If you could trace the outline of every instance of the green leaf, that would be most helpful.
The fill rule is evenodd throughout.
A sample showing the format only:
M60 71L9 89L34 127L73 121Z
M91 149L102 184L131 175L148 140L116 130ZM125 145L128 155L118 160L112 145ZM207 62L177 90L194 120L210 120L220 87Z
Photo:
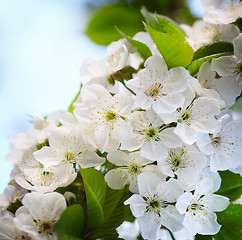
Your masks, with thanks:
M218 223L222 225L223 226L218 234L214 236L214 239L219 240L224 240L222 239L231 240L237 240L242 239L242 226L241 222L242 216L242 205L238 204L230 204L227 208L227 209L222 212L220 212L216 213L218 218Z
M202 235L197 234L195 237L195 240L212 240L212 236Z
M98 9L98 11L94 13L92 17L88 23L85 32L90 39L95 43L103 45L107 45L114 41L120 40L120 34L116 31L115 26L117 26L121 31L126 33L128 36L132 36L136 33L144 30L142 22L142 16L138 9L122 4L114 4L105 6Z
M233 112L241 116L242 114L242 99L241 96L233 106L232 109Z
M157 48L164 58L168 66L168 68L179 67L179 66L186 67L189 65L193 57L193 51L189 44L181 41L172 35L166 34L161 32L154 29L150 26L146 24L146 28L150 36L154 42L156 44Z
M228 55L228 53L217 53L219 54L215 54L208 56L192 61L190 65L187 67L187 71L188 69L191 75L192 75L196 74L199 70L200 66L205 62L207 61L211 61L213 58L217 58L221 56Z
M82 239L82 235L84 226L84 218L83 209L81 205L77 204L71 206L66 208L66 209L63 213L59 221L54 225L54 229L58 234L60 236L65 240L78 240Z
M135 40L125 34L118 29L117 29L122 36L129 42L134 46L136 47L138 52L144 60L145 60L152 55L152 54L149 48L143 43Z
M91 239L104 238L111 236L114 238L110 238L115 240L114 236L117 235L116 231L115 229L124 221L128 214L130 210L129 211L129 206L124 205L123 203L128 197L128 187L123 190L113 190L109 188L107 188L107 192L105 201L103 209L104 213L104 222L93 234L91 238Z
M234 50L233 45L231 42L224 42L220 41L222 42L216 42L203 46L196 51L195 51L194 55L193 60L195 60L208 56L215 54L221 53L225 53L225 51L227 55L232 54L233 54Z
M229 199L230 197L230 201L234 201L242 196L242 179L240 175L241 174L236 174L229 171L221 171L219 173L222 180L220 189L215 193L221 195L228 197Z
M197 235L195 236L195 240L242 240L242 226L241 222L242 216L242 205L238 204L230 204L227 208L227 209L222 212L217 212L217 219L218 223L222 225L221 229L220 229L219 233L213 236L201 235Z
M168 33L176 35L176 34L178 35L177 38L181 37L182 41L186 40L185 39L185 34L183 30L181 28L175 21L170 18L169 17L147 11L147 9L143 7L141 10L141 12L146 22L147 23L153 27L155 29L161 31L164 33ZM160 27L160 30L159 29Z
M165 17L156 15L159 23L159 31L172 35L178 39L184 42L186 41L185 36L183 32L178 28L169 20Z
M87 227L90 228L96 228L102 224L104 220L103 210L102 207L104 203L106 195L106 184L103 175L97 170L93 168L89 168L91 169L80 169L80 172L82 176L86 196L87 206Z
M74 108L73 104L75 103L77 99L80 94L80 92L81 90L80 90L73 100L68 109L68 112L73 113ZM82 87L82 83L80 88L81 89Z

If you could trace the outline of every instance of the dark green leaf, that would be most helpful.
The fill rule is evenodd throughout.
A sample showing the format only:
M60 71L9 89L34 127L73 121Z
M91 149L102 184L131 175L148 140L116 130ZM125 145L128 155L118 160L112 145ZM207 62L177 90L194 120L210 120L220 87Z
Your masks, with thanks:
M75 103L77 99L80 94L80 92L81 90L80 90L73 100L71 104L68 109L68 112L73 113L74 108L73 104ZM82 83L80 88L81 89L82 87Z
M220 212L216 213L218 218L218 223L222 225L223 226L218 234L214 236L214 239L219 240L231 240L238 240L242 239L242 220L241 222L242 216L242 205L238 204L230 204L227 208L227 209L222 212Z
M218 223L222 225L221 229L220 229L219 233L213 236L196 235L195 240L242 240L242 221L241 223L242 215L242 205L238 204L230 204L227 208L227 209L222 212L217 212L217 219Z
M90 39L96 43L103 45L107 45L116 40L120 39L120 34L116 31L115 26L117 26L121 31L126 33L128 36L132 36L136 33L144 30L142 23L142 17L138 9L126 5L120 4L114 4L103 7L99 8L97 12L93 14L93 15L88 24L85 32Z
M186 67L189 65L193 57L193 51L191 47L185 42L183 42L171 35L160 32L154 29L148 25L146 25L146 28L148 32L155 44L156 44L157 48L164 58L168 66L168 68L179 67L179 66Z
M192 75L196 74L199 70L200 66L205 62L207 61L211 61L213 58L217 58L221 56L228 55L228 53L217 53L219 54L215 54L205 57L192 61L190 65L187 68L189 71L191 75Z
M236 174L229 171L221 171L219 173L222 180L220 189L216 192L217 194L225 196L231 199L230 200L230 201L234 201L242 196L242 179L240 175L241 174Z
M202 235L197 234L195 237L195 240L212 240L212 236Z
M80 172L82 176L86 196L87 206L87 227L90 228L95 228L99 226L103 223L104 219L103 211L102 207L104 203L106 195L106 184L103 175L98 170L91 168L89 169L80 169Z
M123 33L119 30L118 30L121 35L129 42L134 46L136 47L138 52L144 60L145 60L152 55L151 51L150 50L145 44L135 40Z
M129 212L129 206L125 206L123 203L128 197L128 189L126 188L123 190L113 190L109 188L107 188L107 193L105 201L103 211L104 209L104 222L93 234L91 238L92 239L109 237L111 235L115 240L114 236L117 235L116 230L115 230L125 219Z
M54 225L54 229L58 234L60 236L65 240L78 240L82 239L82 235L84 226L84 218L83 209L81 205L77 204L69 207L64 211L59 221Z
M214 238L211 239L216 240L241 240L242 238L237 236L236 234L230 232L229 230L222 226L219 232L219 233L212 237Z
M196 51L195 51L194 55L193 60L195 60L208 56L215 54L221 53L225 53L225 51L227 55L229 54L233 54L234 50L233 45L231 42L216 42L203 46Z

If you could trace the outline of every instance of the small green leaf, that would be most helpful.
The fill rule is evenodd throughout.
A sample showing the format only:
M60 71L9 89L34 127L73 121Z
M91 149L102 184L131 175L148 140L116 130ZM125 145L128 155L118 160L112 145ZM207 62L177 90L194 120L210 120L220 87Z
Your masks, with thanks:
M82 235L84 226L84 218L83 209L81 205L77 204L67 207L67 208L63 213L59 221L54 225L54 229L63 240L78 240L82 239Z
M146 22L147 23L153 27L154 27L154 29L161 27L161 30L163 26L164 28L165 29L161 32L168 33L170 32L171 34L178 33L185 41L185 36L184 32L180 26L172 19L166 16L161 15L156 13L149 12L144 6L141 10L141 12ZM169 26L164 26L167 25ZM178 36L177 38L179 38Z
M211 61L213 58L217 58L221 56L228 55L228 53L217 53L219 54L215 54L208 56L192 61L190 65L187 67L187 71L188 69L191 75L195 75L198 72L200 67L203 63L207 61Z
M68 109L68 112L73 113L74 108L73 104L75 103L77 99L80 94L80 93L82 87L82 83L80 89L80 90L75 97L70 105Z
M142 23L142 16L138 9L122 4L114 4L105 6L98 9L98 11L94 13L92 17L88 23L85 32L90 39L95 43L103 45L107 45L114 41L120 40L120 34L116 31L115 26L117 26L121 31L126 33L127 35L132 36L138 32L144 30Z
M170 21L165 17L156 15L158 16L157 17L159 24L159 30L163 32L164 33L166 33L172 35L178 39L184 42L186 41L185 36L183 32L179 29Z
M221 171L219 173L222 180L220 189L216 192L217 194L225 196L231 199L230 200L230 201L234 201L242 196L242 179L240 175L241 174L236 174L229 171Z
M152 55L152 54L149 48L143 43L135 40L125 34L118 29L117 29L122 36L129 42L134 46L136 47L138 52L144 60L145 60Z
M80 172L82 176L86 196L87 206L87 226L90 230L90 228L95 228L99 226L103 223L104 219L103 211L102 207L104 203L106 195L106 184L103 175L97 170L93 168L89 168L91 169L80 169Z
M242 98L240 97L234 105L233 104L232 111L240 116L242 116Z
M168 68L179 67L179 66L186 67L189 65L193 57L193 51L189 44L181 41L172 35L166 34L161 32L154 29L150 26L146 24L146 28L150 36L154 42L156 44L157 48L164 58L168 66Z
M227 55L232 54L233 54L234 50L233 45L231 42L224 42L220 41L222 42L215 42L201 47L196 51L195 51L194 55L193 60L195 60L208 56L215 54L221 53L225 53L225 51Z

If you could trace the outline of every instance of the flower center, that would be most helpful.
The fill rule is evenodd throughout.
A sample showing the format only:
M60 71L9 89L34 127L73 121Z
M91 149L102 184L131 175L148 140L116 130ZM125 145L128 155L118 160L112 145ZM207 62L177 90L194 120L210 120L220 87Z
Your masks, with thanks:
M147 204L145 212L153 212L159 215L157 216L160 216L160 211L161 203L157 198L155 195L153 198L145 198Z
M194 203L190 205L189 208L191 210L195 211L199 210L203 210L204 205L196 204L198 203Z
M146 92L144 93L148 96L152 96L150 97L156 98L158 96L164 96L167 95L163 93L162 95L161 91L162 92L163 85L162 87L161 83L156 83Z
M65 156L66 160L69 162L75 162L75 155L73 153L67 152Z
M141 171L140 169L142 167L139 167L136 163L132 163L129 167L128 173L131 175L131 179L134 180L134 177L142 172Z
M42 222L41 220L37 220L35 219L33 220L35 224L38 228L38 230L39 228L38 233L46 234L48 234L52 235L53 230L51 226L48 222Z
M177 111L178 112L182 114L181 117L177 120L180 124L181 123L184 121L188 120L191 116L189 112L186 110L183 114L181 108L178 108Z
M156 130L152 127L149 128L144 131L146 131L146 135L150 137L151 138L152 138L156 135L155 131Z
M212 138L212 145L216 147L220 145L220 143L226 143L224 144L234 145L234 142L229 142L223 141L222 142L221 137L216 137Z
M110 121L116 119L117 116L116 113L110 111L106 113L106 117L105 115L107 121Z
M53 173L44 171L45 172L41 173L41 178L43 182L44 187L45 186L48 186L50 183L54 181L54 175Z
M178 168L181 168L181 164L183 163L184 155L184 150L182 149L175 149L171 151L169 151L169 162L171 165L171 169L173 172L177 171Z

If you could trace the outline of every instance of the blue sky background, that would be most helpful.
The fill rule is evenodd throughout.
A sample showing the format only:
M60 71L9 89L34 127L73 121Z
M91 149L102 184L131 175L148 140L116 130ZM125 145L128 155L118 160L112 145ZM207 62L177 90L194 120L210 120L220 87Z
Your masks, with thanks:
M0 193L3 191L9 181L9 175L12 168L12 164L6 161L5 157L9 150L7 137L27 130L30 126L30 115L46 115L59 109L66 110L78 91L80 84L82 80L79 76L79 69L83 60L88 57L98 59L102 57L106 54L106 48L93 44L82 32L88 18L83 6L85 0L0 0L0 101L0 106L1 112L0 117ZM198 0L191 0L192 9L196 14L201 15Z

